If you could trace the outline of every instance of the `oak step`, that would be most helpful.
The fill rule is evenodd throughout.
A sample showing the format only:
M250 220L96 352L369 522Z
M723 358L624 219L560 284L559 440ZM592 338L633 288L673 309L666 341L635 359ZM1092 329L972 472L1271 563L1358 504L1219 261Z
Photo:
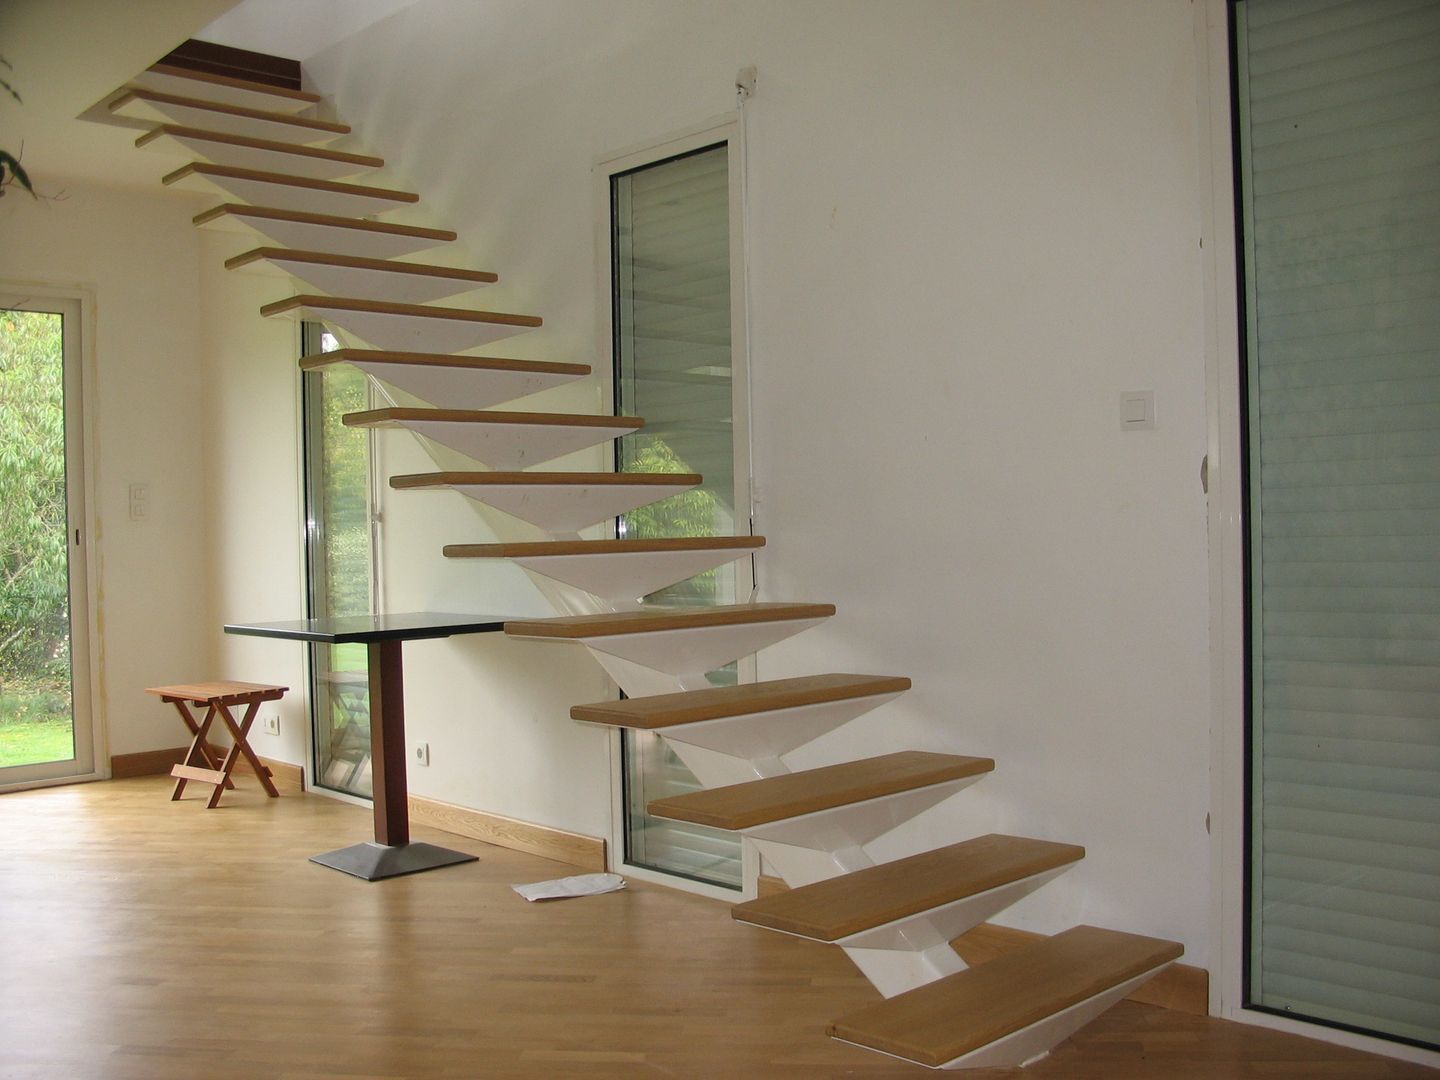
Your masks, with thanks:
M371 428L402 428L457 451L492 468L502 470L516 470L624 436L643 427L643 418L595 415L390 407L344 415L345 426Z
M900 693L912 687L910 678L835 673L684 692L573 706L569 714L575 721L650 730L697 722L794 708L876 695ZM537 545L488 545L498 547L541 546Z
M741 904L732 908L733 919L812 939L829 942L946 905L1007 884L1073 863L1084 857L1084 847L1005 835L991 834Z
M505 634L515 636L574 639L796 620L826 618L835 614L834 604L761 603L645 610L506 622Z
M293 113L310 109L321 101L321 95L230 76L207 73L161 63L157 63L131 80L131 86L202 99L208 101L270 111Z
M312 213L336 213L356 217L381 213L418 202L418 195L410 192L225 165L192 162L162 177L162 184L185 190L192 190L245 200L249 204Z
M656 800L649 805L650 815L734 831L965 778L972 778L994 770L994 761L989 759L916 751L901 752Z
M168 124L155 128L136 139L136 148L189 155L197 155L213 163L272 171L321 179L338 179L364 171L383 167L385 161L378 157L262 139Z
M195 225L253 231L285 246L303 249L321 249L359 257L390 258L455 240L457 234L452 231L372 221L346 217L232 203L225 203L198 214L192 220Z
M350 133L352 129L346 124L298 116L292 113L248 107L137 87L132 87L107 104L108 112L118 117L155 123L169 122L209 130L293 143L310 144L327 141Z
M636 606L642 598L669 586L743 557L766 543L762 537L694 537L690 538L552 541L521 543L459 544L446 546L442 553L449 558L507 558L530 572L588 592L618 609Z
M320 321L382 349L422 348L426 351L446 353L464 351L543 324L543 318L533 316L353 298L302 294L262 306L260 314L267 317L283 316Z
M1183 954L1183 947L1177 943L1088 926L1079 926L984 964L896 996L835 1021L826 1030L833 1037L937 1069L1173 961Z
M342 295L379 293L387 299L410 303L424 303L487 286L499 280L493 272L396 260L363 258L332 253L273 247L261 247L233 257L225 262L226 269L260 270L266 267L298 279L323 292Z
M697 486L704 480L698 474L525 472L447 472L391 476L389 483L393 489L451 489L552 532L573 532Z

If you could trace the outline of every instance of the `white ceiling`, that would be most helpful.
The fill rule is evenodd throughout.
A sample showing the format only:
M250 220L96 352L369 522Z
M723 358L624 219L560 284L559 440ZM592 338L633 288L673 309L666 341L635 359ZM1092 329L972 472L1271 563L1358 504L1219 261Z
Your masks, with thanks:
M194 35L196 39L302 61L306 60L333 44L417 2L413 0L244 0Z

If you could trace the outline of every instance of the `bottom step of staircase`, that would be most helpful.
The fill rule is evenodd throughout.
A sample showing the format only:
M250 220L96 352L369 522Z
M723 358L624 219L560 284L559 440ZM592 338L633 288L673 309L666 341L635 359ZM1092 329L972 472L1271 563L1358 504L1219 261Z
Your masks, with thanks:
M1039 1057L1180 956L1184 948L1177 943L1088 926L1078 926L1000 958L899 995L833 1022L826 1028L831 1037L930 1067L947 1069L1017 1066Z

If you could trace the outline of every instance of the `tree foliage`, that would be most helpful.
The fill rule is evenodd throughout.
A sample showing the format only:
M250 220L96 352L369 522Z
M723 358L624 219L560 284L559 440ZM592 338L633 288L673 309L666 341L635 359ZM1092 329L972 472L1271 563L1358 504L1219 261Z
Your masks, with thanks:
M62 318L57 314L5 310L0 313L0 679L68 676L68 585Z

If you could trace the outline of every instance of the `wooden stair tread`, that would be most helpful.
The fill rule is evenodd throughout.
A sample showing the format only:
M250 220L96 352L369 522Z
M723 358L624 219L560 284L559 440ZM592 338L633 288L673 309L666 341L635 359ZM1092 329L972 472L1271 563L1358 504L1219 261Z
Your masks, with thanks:
M631 430L643 427L643 418L606 415L594 415L563 413L545 413L405 407L386 407L377 409L343 415L342 420L346 426L363 427L402 421L436 421L481 424L611 428Z
M443 549L444 556L455 558L524 558L591 555L660 553L670 551L700 551L757 548L764 546L765 538L757 536L727 537L723 536L614 540L577 540L446 545Z
M388 199L400 204L415 204L420 197L415 193L392 189L333 181L249 168L201 162L191 162L162 177L162 184L171 185L192 176L211 177L222 177L317 190L335 194L364 196L375 199Z
M959 779L976 776L993 770L994 760L921 751L902 751L891 754L656 800L649 805L650 815L681 820L733 831Z
M511 635L576 639L594 636L603 636L830 617L836 612L833 604L764 603L649 609L544 619L507 621L504 630ZM673 474L637 474L669 476Z
M949 976L836 1020L826 1030L834 1037L935 1068L1181 956L1184 948L1177 943L1088 926L1080 926L955 975Z
M260 310L262 316L271 316L306 308L329 309L406 317L433 318L462 322L488 323L529 327L538 327L544 324L542 317L375 300L307 294L301 294L263 306Z
M223 216L252 217L355 230L445 241L454 241L458 235L452 231L397 224L302 211L296 211L237 203L225 203L198 214L191 220L196 226L205 225Z
M268 260L285 261L421 276L444 278L491 285L499 280L498 274L491 272L389 259L382 259L279 247L260 247L228 259L224 264L227 269L237 269L252 263Z
M584 485L597 486L620 485L668 485L692 487L702 482L703 478L696 474L656 473L563 473L531 472L449 472L398 475L390 477L389 484L394 489L422 488L455 485Z
M461 356L439 353L343 348L327 352L308 355L299 360L301 370L314 370L331 364L345 362L406 365L420 367L441 367L445 368L583 376L592 373L590 365L505 358Z
M643 729L658 729L676 725L876 695L902 692L910 688L911 680L904 677L876 676L836 673L777 680L573 706L570 712L572 720ZM521 545L491 545L498 547L512 547Z
M187 79L199 84L209 84L266 95L308 105L318 104L323 98L318 94L215 73L203 72L170 64L156 63L146 70L158 75Z
M215 112L237 117L287 125L302 129L339 135L349 134L352 130L348 124L298 116L292 113L265 110L163 92L142 87L130 87L119 97L109 103L107 107L110 112L117 112L136 101L173 105ZM281 88L266 87L267 92ZM266 84L251 84L256 88Z
M173 124L165 124L148 131L135 140L135 146L141 148L159 139L167 137L213 142L263 151L379 169L385 165L383 158L317 147L312 147Z
M948 904L1080 860L1086 852L1080 846L997 834L990 834L741 904L732 908L733 919L817 940L829 942Z

